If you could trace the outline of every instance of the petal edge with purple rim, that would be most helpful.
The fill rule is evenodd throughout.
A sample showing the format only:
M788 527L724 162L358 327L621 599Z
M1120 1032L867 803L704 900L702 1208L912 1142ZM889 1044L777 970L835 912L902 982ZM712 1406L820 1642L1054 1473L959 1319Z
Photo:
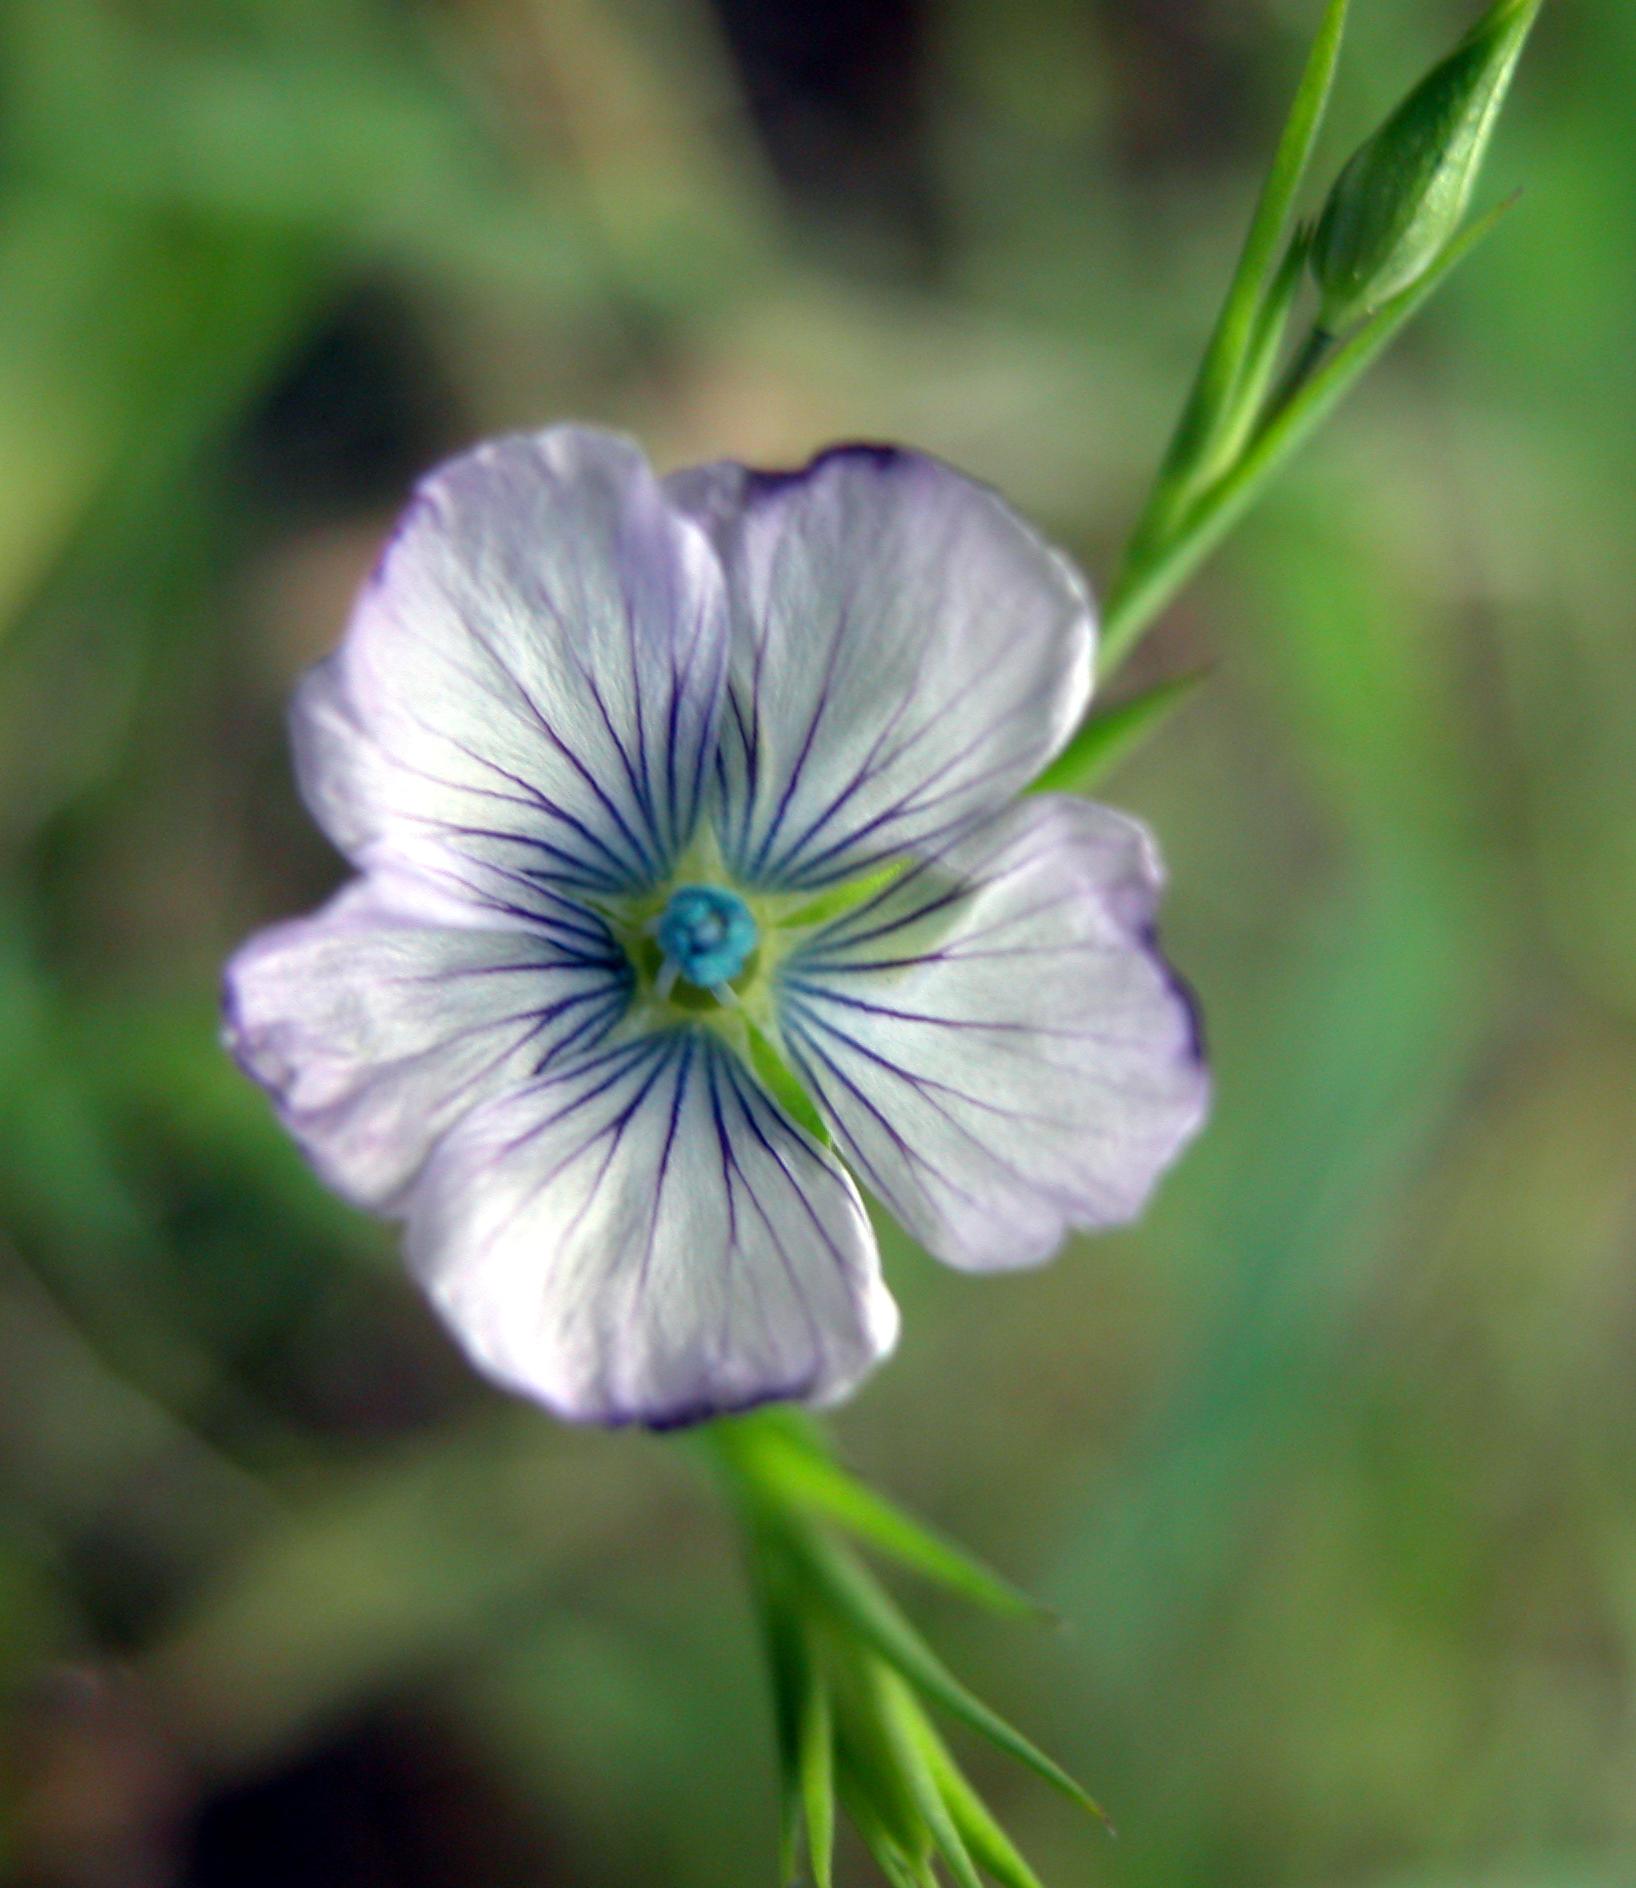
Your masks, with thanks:
M533 1077L559 1053L592 1044L618 1021L628 1002L629 969L610 937L589 916L551 932L525 923L504 931L431 923L408 885L354 880L317 913L257 933L229 962L224 981L225 1042L243 1068L270 1093L287 1127L327 1183L357 1205L389 1211L416 1176L436 1140L473 1105Z
M725 599L719 562L704 532L670 505L636 446L611 434L567 427L482 445L425 478L358 601L341 649L307 676L291 713L298 773L310 809L329 836L359 867L407 869L492 909L536 905L539 889L614 894L657 882L688 841L708 788L726 657Z
M834 1130L838 1149L882 1202L934 1254L967 1270L1034 1264L1050 1256L1070 1230L1113 1227L1137 1216L1161 1175L1203 1121L1209 1090L1192 1002L1156 949L1152 925L1161 880L1151 841L1138 823L1083 801L1047 795L1019 804L916 866L866 904L817 933L781 967L779 1002L783 1046Z
M893 448L854 446L830 449L800 472L770 475L724 464L673 475L666 492L710 529L728 573L732 651L718 763L722 846L746 883L808 890L860 873L910 848L923 847L1007 801L1036 775L1077 725L1089 698L1095 618L1084 582L994 492L929 457Z
M799 1128L711 1031L686 1027L622 1038L468 1117L434 1152L409 1204L408 1250L411 1267L479 1368L568 1420L672 1426L782 1398L827 1403L846 1393L894 1345L897 1310L882 1281L873 1234L852 1182L830 1155Z

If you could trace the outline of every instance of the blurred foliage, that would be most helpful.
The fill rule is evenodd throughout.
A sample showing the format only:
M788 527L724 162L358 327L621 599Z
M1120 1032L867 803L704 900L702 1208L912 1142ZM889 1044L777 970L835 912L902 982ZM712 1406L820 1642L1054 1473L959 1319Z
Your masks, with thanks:
M291 792L280 715L292 676L327 645L413 471L475 435L573 415L631 427L665 464L724 454L788 463L834 435L906 437L998 483L1104 580L1191 371L1318 8L1299 0L766 5L640 0L3 0L0 57L0 1872L61 1888L542 1882L765 1885L776 1838L771 1716L728 1526L675 1444L564 1432L473 1382L397 1273L390 1235L327 1200L215 1044L215 966L250 927L316 901L338 875ZM1628 363L1636 173L1626 160L1636 8L1546 7L1489 175L1526 201L1144 649L1131 688L1211 664L1210 684L1108 789L1157 824L1173 871L1167 939L1205 998L1220 1079L1216 1122L1144 1228L1001 1282L945 1275L887 1234L905 1349L840 1421L851 1460L1046 1595L1065 1631L932 1614L950 1656L1098 1790L1123 1836L1098 1845L1050 1793L959 1747L1046 1879L1154 1888L1619 1888L1636 1879L1636 953L1635 584L1636 382ZM1358 0L1327 139L1327 173L1467 18L1454 0Z

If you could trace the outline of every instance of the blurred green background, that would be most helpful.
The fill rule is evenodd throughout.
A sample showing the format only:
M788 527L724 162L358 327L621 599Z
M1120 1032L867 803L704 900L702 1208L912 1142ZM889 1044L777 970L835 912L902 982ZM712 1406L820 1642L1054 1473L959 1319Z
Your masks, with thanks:
M389 1233L326 1198L214 1040L217 964L250 927L314 904L340 875L292 793L281 716L292 677L328 646L412 475L477 435L574 416L633 429L664 465L725 454L783 464L838 435L907 438L997 483L1104 581L1194 363L1318 9L1317 0L719 0L2 0L0 87L0 1876L63 1888L769 1887L775 1830L769 1718L728 1526L693 1458L673 1441L567 1432L473 1380L399 1274ZM1636 640L1633 7L1548 5L1491 160L1487 194L1525 183L1525 202L1146 645L1134 681L1212 663L1211 686L1107 791L1157 825L1172 869L1167 942L1204 997L1220 1076L1216 1121L1145 1225L1024 1278L961 1279L890 1242L904 1349L837 1423L848 1459L1055 1602L1066 1629L1042 1634L913 1597L952 1662L1087 1778L1122 1827L1114 1844L982 1749L971 1762L1048 1881L1134 1888L1629 1888L1636 1877ZM1472 15L1455 0L1356 0L1323 176Z

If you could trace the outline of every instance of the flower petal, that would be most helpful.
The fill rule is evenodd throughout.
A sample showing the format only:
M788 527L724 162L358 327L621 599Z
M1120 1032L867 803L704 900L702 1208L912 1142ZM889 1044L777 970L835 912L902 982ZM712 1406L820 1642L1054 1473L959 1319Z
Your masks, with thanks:
M1160 880L1152 843L1139 825L1105 809L1066 797L1042 796L1019 805L908 872L863 906L816 934L782 966L780 998L783 1045L833 1126L839 1148L868 1185L927 1248L956 1266L985 1269L1036 1263L1052 1254L1070 1228L1111 1227L1138 1215L1158 1178L1202 1122L1209 1090L1191 1002L1156 950L1152 927Z
M596 1041L623 1014L629 995L629 965L598 919L566 912L555 927L516 923L510 930L455 928L420 906L412 883L356 881L316 914L261 932L236 953L225 974L227 1044L245 1070L272 1094L287 1125L329 1185L362 1206L389 1208L415 1176L438 1137L477 1102L532 1077L560 1051Z
M645 887L663 876L692 833L709 780L726 652L725 606L719 562L703 531L669 505L635 445L605 433L565 427L482 446L425 479L358 602L342 648L307 677L294 706L294 733L301 786L319 823L358 866L402 865L493 907L519 901L532 908L534 886L606 893Z
M853 1185L838 1165L786 1115L709 1029L677 1028L623 1039L472 1115L435 1153L410 1205L409 1261L474 1360L492 1376L572 1420L673 1425L779 1398L833 1401L893 1347L897 1311L881 1279L873 1235Z
M732 669L721 737L722 839L734 867L747 882L798 888L825 885L950 832L972 816L996 809L1032 778L1078 724L1089 695L1094 616L1083 582L992 491L921 455L887 448L847 447L825 453L799 474L756 474L731 466L706 467L668 480L669 494L710 528L726 564L732 609Z

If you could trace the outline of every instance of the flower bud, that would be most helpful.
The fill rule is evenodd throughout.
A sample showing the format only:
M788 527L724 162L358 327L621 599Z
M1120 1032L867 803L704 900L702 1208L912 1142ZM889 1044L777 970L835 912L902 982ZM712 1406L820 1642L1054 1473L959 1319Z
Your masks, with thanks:
M1411 284L1429 267L1458 230L1514 69L1541 0L1497 0L1465 39L1419 83L1382 127L1350 159L1334 185L1315 234L1311 262L1323 296L1320 327L1339 334Z

